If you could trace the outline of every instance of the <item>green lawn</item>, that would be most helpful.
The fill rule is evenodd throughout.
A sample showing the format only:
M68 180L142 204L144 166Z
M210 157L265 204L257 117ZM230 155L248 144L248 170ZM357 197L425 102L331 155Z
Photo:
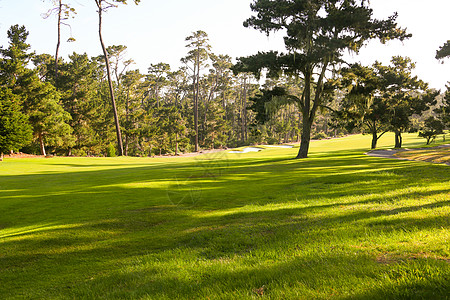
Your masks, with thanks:
M370 136L357 135L339 139L312 142L310 159L292 160L298 149L271 149L256 153L230 154L219 153L187 158L82 158L6 159L0 165L0 298L55 299L250 299L259 297L269 299L450 299L450 166L364 156L370 143ZM425 140L409 134L403 138L405 147L422 146ZM392 147L393 136L388 134L380 142L380 147Z

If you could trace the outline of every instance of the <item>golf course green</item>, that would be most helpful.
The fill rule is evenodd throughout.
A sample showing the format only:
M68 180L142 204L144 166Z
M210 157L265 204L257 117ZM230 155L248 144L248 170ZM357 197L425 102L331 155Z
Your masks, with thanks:
M348 137L312 142L309 159L293 160L299 148L270 148L257 152L235 154L225 151L190 157L142 158L97 158L69 157L5 159L0 165L0 299L353 299L450 299L450 167L442 164L371 157L366 155L371 137L367 135L354 135ZM421 147L425 142L414 133L404 136L404 147ZM379 142L380 147L392 147L394 136L387 133Z

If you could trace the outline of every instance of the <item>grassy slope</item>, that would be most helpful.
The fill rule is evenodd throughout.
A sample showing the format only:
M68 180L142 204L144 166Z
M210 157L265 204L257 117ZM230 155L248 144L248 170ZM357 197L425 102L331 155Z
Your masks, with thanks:
M270 299L290 298L297 299L447 299L450 294L450 220L450 170L448 166L370 157L363 155L370 142L370 136L353 136L342 139L313 142L308 160L291 160L298 149L265 150L259 153L226 155L222 153L191 158L141 159L133 158L67 158L5 160L0 166L0 298L126 298L161 299L188 298L232 299L256 297L261 294ZM424 140L408 136L404 139L405 146L420 146ZM394 137L388 135L380 141L380 146L390 146Z

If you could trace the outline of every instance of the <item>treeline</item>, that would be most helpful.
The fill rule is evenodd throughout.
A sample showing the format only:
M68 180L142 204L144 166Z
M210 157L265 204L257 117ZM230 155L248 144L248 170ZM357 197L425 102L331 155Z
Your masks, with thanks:
M294 54L293 61L288 55L276 57L277 53L261 53L256 56L241 59L233 66L230 56L213 54L206 32L200 31L194 32L186 38L186 56L181 59L182 67L175 71L166 63L151 64L145 74L132 69L133 60L126 55L126 45L107 46L107 59L102 55L95 57L74 53L66 60L47 54L35 54L27 42L28 32L24 26L15 25L8 30L9 46L0 48L0 152L22 151L26 153L85 156L114 156L118 154L133 156L148 156L179 153L252 144L293 142L310 137L316 139L351 133L367 133L373 135L372 148L376 147L378 139L387 131L395 132L395 147L402 147L402 132L417 132L429 142L449 128L450 86L444 94L430 89L426 83L411 74L415 65L409 58L394 57L388 67L376 62L373 66L351 65L328 74L321 87L312 77L308 81L297 73L289 72L290 64L295 65L299 60ZM261 66L266 67L267 77L261 86L260 81ZM314 98L313 105L307 106L305 95ZM108 66L110 71L111 85L107 75ZM320 97L315 97L320 86ZM273 58L277 63L267 63ZM305 116L309 120L305 127Z

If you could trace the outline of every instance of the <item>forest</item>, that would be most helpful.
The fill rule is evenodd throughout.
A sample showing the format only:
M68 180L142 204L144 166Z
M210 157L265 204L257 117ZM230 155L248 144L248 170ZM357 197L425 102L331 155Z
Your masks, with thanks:
M395 148L402 148L401 133L416 132L430 143L449 126L450 86L445 92L429 89L428 84L413 75L415 64L409 57L394 56L388 66L377 62L370 66L347 64L342 59L342 51L357 51L367 40L378 38L383 42L393 39L407 40L411 35L395 24L395 16L378 23L365 15L371 10L367 7L358 12L365 18L330 29L325 22L310 29L312 47L304 45L299 38L295 23L277 25L278 15L268 24L265 7L256 4L251 8L262 15L247 20L243 25L267 32L283 27L287 29L288 35L285 41L288 53L267 52L240 58L235 63L229 55L214 53L206 31L195 31L185 39L186 55L180 58L182 66L175 71L165 62L151 64L144 73L133 68L133 58L127 56L127 45L105 46L101 35L102 13L111 8L108 1L96 1L98 7L100 40L103 51L102 55L90 57L85 53L73 53L66 59L59 57L60 27L76 9L61 1L54 1L55 7L48 12L58 16L58 42L55 55L35 53L27 42L28 32L24 26L12 25L7 32L9 44L0 49L0 90L2 101L0 105L0 150L4 153L21 152L44 155L91 156L137 156L174 155L206 149L226 148L248 145L302 142L298 158L307 156L310 139L323 139L354 133L370 134L373 138L371 148L376 148L377 140L386 132L395 132ZM334 13L345 20L347 14L357 14L351 4L348 8L330 10L329 22L333 22ZM436 58L441 60L448 56L448 42L436 53ZM358 26L364 23L366 27L362 33ZM281 16L287 12L275 11Z

